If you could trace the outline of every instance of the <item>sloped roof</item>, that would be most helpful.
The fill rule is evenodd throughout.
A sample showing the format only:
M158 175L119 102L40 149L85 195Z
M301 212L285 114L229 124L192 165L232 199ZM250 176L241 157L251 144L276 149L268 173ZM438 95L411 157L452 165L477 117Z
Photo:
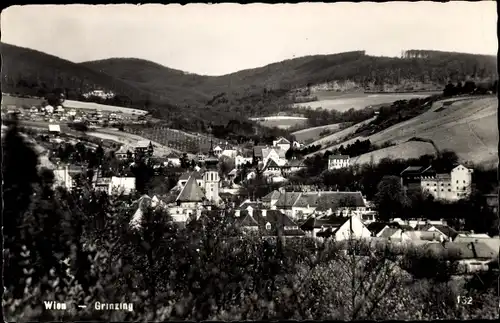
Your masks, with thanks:
M447 236L453 239L454 239L458 236L458 232L452 228L446 225L439 225L435 224L437 225L431 225L435 228Z
M187 180L191 177L194 177L195 180L199 180L203 179L203 178L202 174L196 171L192 171L194 172L187 172L180 175L179 180Z
M240 209L240 210L248 208L249 206L253 208L254 209L259 209L263 207L264 206L260 203L259 202L245 201L237 208Z
M492 249L497 255L500 248L500 239L496 238L481 238L465 237L459 236L452 242L463 243L471 243L469 242L477 243L481 243L486 245L491 249Z
M408 166L407 168L403 170L400 174L401 176L406 175L420 175L421 173L425 168L422 166Z
M283 137L280 137L276 142L276 144L290 144L290 141Z
M436 243L431 243L426 245L427 249L439 254L448 252L457 256L462 259L490 259L496 257L496 253L484 243L478 243L470 242L464 243L448 242L444 243L446 244Z
M172 151L166 155L165 154L165 158L174 159L180 158L181 156L175 152L173 151Z
M305 166L304 160L298 159L292 159L286 163L284 167L305 167L306 165Z
M180 202L201 202L204 200L205 196L198 184L197 185L196 179L194 176L190 176L187 182L180 193L176 200Z
M380 231L380 235L379 237L385 238L389 238L400 229L387 227L383 229L381 233Z
M279 199L281 193L279 191L275 190L273 191L262 198L262 201L265 202L270 202L271 200L275 200Z
M446 174L442 173L444 174L436 174L436 179L443 180L449 180L451 179L451 175L450 174Z
M370 232L376 235L377 234L381 232L387 225L388 228L389 224L390 223L380 222L373 222L369 224L368 223L367 227Z
M416 230L414 231L409 231L404 233L412 240L419 240L438 241L441 235L439 232L435 232L423 231Z
M345 160L350 158L350 156L346 155L330 155L329 158L329 160L336 160L338 159Z
M241 212L239 217L237 217L235 218L235 222L238 226L245 227L258 227L258 223L253 217L248 214L248 212Z
M253 153L255 156L256 157L263 157L263 149L264 149L268 146L254 146L253 149Z
M239 218L236 218L236 223L242 226L253 227L258 227L262 235L269 236L277 236L279 232L284 236L304 236L305 234L300 228L285 230L285 227L298 227L298 224L291 220L288 216L277 210L266 210L266 216L262 215L262 210L254 210L251 215L246 211L241 211ZM271 228L269 231L266 227L267 223L271 224Z
M311 231L316 228L323 228L321 227L329 228L331 227L336 228L340 227L342 225L350 219L349 217L338 217L318 218L317 218L313 216L309 218L301 225L301 229L305 231Z
M276 204L277 207L292 207L302 193L300 192L283 192L285 193L281 193Z
M318 210L325 210L330 209L335 210L341 207L364 207L366 206L361 192L321 192L321 196L318 196L317 207Z
M281 168L273 159L269 159L267 165L266 164L265 168L273 167L271 168Z

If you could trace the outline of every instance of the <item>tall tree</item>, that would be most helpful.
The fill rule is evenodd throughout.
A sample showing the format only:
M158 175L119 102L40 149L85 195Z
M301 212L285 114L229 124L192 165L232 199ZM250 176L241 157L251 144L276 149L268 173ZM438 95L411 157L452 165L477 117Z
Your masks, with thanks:
M380 220L388 221L390 218L404 217L404 212L408 205L409 201L404 191L400 178L396 176L384 176L377 187L378 191L375 197L374 201L378 211L378 215Z

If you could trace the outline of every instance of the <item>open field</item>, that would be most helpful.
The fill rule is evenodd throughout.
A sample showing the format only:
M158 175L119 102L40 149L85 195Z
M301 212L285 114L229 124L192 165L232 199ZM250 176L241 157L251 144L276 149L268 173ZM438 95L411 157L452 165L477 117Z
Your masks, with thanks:
M268 127L274 127L282 129L287 129L294 126L303 124L307 122L307 118L302 117L282 116L270 116L272 117L252 118L249 119L257 122L263 126Z
M294 104L295 107L308 107L314 109L322 108L329 110L336 110L340 112L344 112L352 108L356 110L363 109L369 106L373 106L391 103L400 100L409 100L415 98L423 98L437 93L435 92L400 93L380 94L373 94L357 93L340 95L332 93L330 96L327 92L323 92L314 95L318 96L318 101Z
M115 112L132 115L144 115L148 113L147 111L138 109L133 109L115 106L106 105L95 103L70 100L65 100L63 104L64 108L85 109L103 111ZM44 100L40 98L24 98L16 97L6 94L2 94L2 105L8 108L15 107L19 108L23 107L28 108L41 105Z
M134 148L139 141L151 141L154 146L154 154L157 156L162 156L174 152L180 154L182 153L177 150L173 149L155 141L133 134L113 129L105 128L101 128L91 132L87 132L86 135L92 136L103 139L111 140L130 147ZM195 156L188 154L188 157L192 158Z
M144 115L148 113L147 111L143 110L126 108L122 107L106 105L99 104L97 103L77 101L70 100L66 100L63 104L64 107L78 109L88 109L102 111L116 112L125 114L136 115Z
M381 144L390 141L397 145L376 153L378 159L393 154L399 155L404 153L396 150L404 150L410 147L412 151L418 149L415 147L428 147L433 148L431 144L422 143L418 145L401 145L413 137L433 140L440 151L446 149L456 152L461 161L469 161L477 164L490 165L498 160L498 121L497 117L498 101L496 97L482 97L466 99L462 98L453 99L453 104L443 108L442 101L436 102L430 110L415 118L402 122L380 132L367 137L360 137L352 139L344 144L357 139L363 140L368 139L374 144ZM422 149L420 155L428 153L428 148L417 148ZM360 161L369 160L369 157L360 156ZM336 148L331 146L321 151Z
M1 103L2 107L12 108L14 107L19 108L23 107L30 108L33 106L37 106L41 104L43 100L44 99L36 98L24 98L16 97L6 94L2 94L2 99Z
M337 131L341 128L344 123L335 123L337 124L333 124L322 126L308 128L294 132L292 133L299 142L305 142L311 140L315 141L321 138L320 134L324 131L328 130L329 131L333 132Z

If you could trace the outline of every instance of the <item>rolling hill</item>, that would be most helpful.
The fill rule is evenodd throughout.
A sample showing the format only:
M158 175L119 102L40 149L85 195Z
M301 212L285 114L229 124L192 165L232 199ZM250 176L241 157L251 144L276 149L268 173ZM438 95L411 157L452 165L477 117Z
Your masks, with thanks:
M206 131L210 124L227 125L230 120L246 120L251 117L263 117L282 113L297 113L291 107L300 88L332 81L355 83L359 87L377 88L389 84L407 84L412 82L433 84L441 90L448 80L463 80L471 76L478 80L489 80L496 74L496 57L491 56L431 51L408 51L403 58L377 57L366 55L364 51L358 51L328 55L317 55L297 58L221 76L206 76L187 73L144 60L132 58L112 58L93 62L75 63L37 51L2 43L1 48L3 65L2 74L2 91L21 95L40 96L57 88L63 89L70 100L82 100L82 93L95 89L110 90L119 95L107 104L148 110L157 117L167 120L171 127L192 131ZM331 123L349 121L340 119L327 121Z
M369 139L374 144L380 144L390 141L396 145L372 152L353 158L353 163L368 163L372 158L376 161L386 157L402 156L409 159L415 155L422 155L435 151L430 143L408 141L414 137L432 140L439 150L454 150L462 161L469 161L479 164L490 165L497 162L498 156L498 100L495 96L484 97L464 99L458 97L450 106L443 106L442 101L435 102L431 109L415 118L402 122L380 132L367 137L359 137L325 148L321 152L337 147L341 144L349 144L357 139L364 140Z
M290 90L331 81L352 81L362 87L375 87L379 85L400 84L411 82L431 83L441 87L449 81L463 80L473 75L482 80L494 78L496 74L496 56L430 51L415 51L407 51L404 58L377 57L366 55L364 51L358 51L327 55L314 55L287 60L258 68L245 70L222 76L202 76L171 69L145 60L117 58L81 63L80 65L102 72L121 80L131 83L144 90L158 93L171 93L174 88L190 88L194 93L194 99L204 101L208 97L223 93L227 95L233 92L242 93L257 93L263 90ZM182 91L178 93L172 93L172 102L187 100Z

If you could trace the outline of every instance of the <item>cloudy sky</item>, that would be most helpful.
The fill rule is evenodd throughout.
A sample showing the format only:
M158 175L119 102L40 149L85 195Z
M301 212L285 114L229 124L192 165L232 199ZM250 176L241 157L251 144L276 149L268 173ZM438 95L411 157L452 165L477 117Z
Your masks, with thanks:
M296 57L318 54L329 54L355 50L366 50L368 54L398 57L403 49L430 49L485 54L496 54L498 47L496 28L497 17L495 1L474 2L429 3L425 2L407 3L360 3L267 5L263 4L242 5L234 4L208 5L204 4L178 5L60 5L56 6L44 5L18 6L9 7L2 12L1 19L2 42L38 50L76 62L114 57L133 57L145 59L173 68L204 75L220 75Z

